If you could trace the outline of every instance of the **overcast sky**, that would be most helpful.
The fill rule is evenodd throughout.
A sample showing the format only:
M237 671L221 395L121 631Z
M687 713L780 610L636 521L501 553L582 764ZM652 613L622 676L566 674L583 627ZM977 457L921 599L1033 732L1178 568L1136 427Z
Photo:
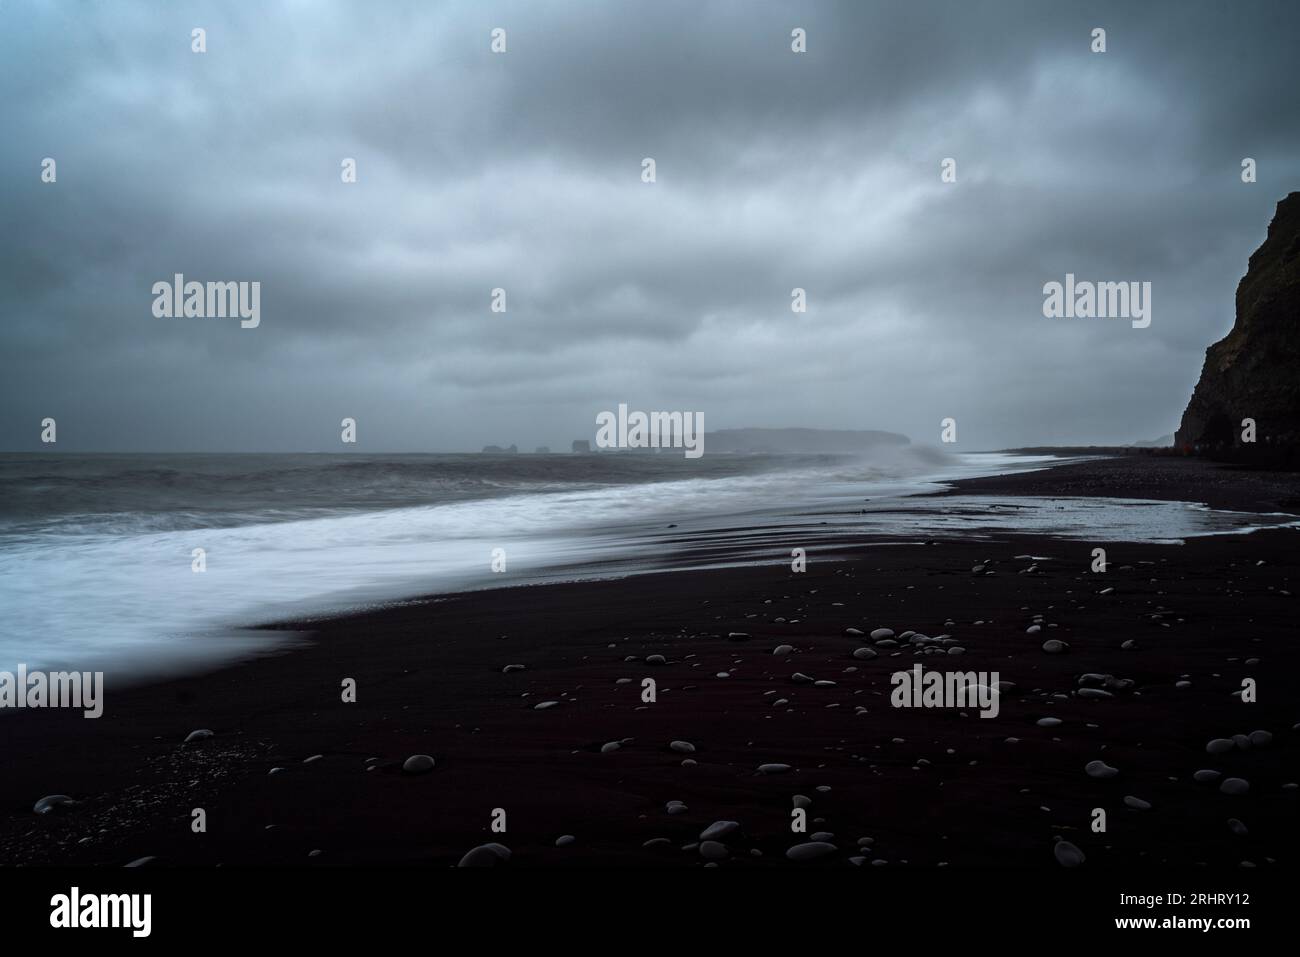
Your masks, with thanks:
M1299 3L765 2L158 3L0 3L0 449L38 449L41 418L57 418L59 450L341 450L339 420L357 418L360 451L475 450L486 443L560 446L595 433L595 414L625 401L634 409L701 411L706 427L797 426L892 429L935 444L943 417L957 418L959 449L1152 439L1175 429L1209 346L1232 326L1234 290L1281 197L1300 187ZM1152 282L1152 324L1043 318L1043 285L1070 272L1082 279ZM188 279L261 282L261 321L154 318L152 285L179 272ZM1242 157L1258 160L1258 183L1241 183ZM358 183L341 183L342 158L357 159ZM1107 53L1090 53L1092 28L1106 28ZM489 311L492 288L506 289L507 313ZM794 286L807 289L807 313L790 311ZM944 157L957 160L957 183L939 181ZM191 52L192 28L206 29L207 53ZM807 30L807 53L790 51L793 28ZM642 158L656 159L657 183L642 183ZM489 49L494 27L506 29L506 54ZM43 158L57 160L57 182L41 182Z

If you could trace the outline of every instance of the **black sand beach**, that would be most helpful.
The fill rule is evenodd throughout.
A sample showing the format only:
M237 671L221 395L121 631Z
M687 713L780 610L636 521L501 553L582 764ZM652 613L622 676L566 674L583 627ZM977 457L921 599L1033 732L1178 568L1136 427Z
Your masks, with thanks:
M765 566L474 592L411 601L362 615L298 625L314 632L300 648L208 673L117 691L110 672L105 717L92 722L59 710L6 714L0 784L0 862L120 866L146 856L156 865L454 865L475 846L495 841L511 849L510 866L794 866L786 850L814 838L834 846L817 863L834 866L1059 868L1053 845L1061 837L1082 850L1089 870L1149 866L1268 867L1296 860L1300 660L1295 638L1296 530L1285 529L1159 545L1066 542L1034 536L914 545L865 541L794 574L780 552ZM1294 475L1231 471L1198 461L1145 458L1104 460L965 484L961 490L1004 499L1018 494L1151 496L1271 512L1295 500ZM922 660L927 668L997 672L1008 683L997 716L889 706L890 674ZM936 637L933 654L844 632L884 628ZM52 792L73 796L76 806L37 817L32 804ZM699 835L717 820L740 825L705 850ZM401 766L414 753L434 756L433 771L408 775ZM1088 572L1092 546L1106 547L1111 566L1103 576ZM808 807L808 833L790 832L795 800ZM1258 682L1257 703L1233 697L1245 677ZM642 678L658 681L657 703L641 703ZM1097 780L1084 767L1100 759L1119 773ZM1244 735L1223 754L1207 753L1207 742ZM1107 832L1090 831L1092 809L1106 809ZM192 833L192 809L206 810L207 833ZM343 679L356 679L357 702L341 702ZM1248 781L1246 794L1222 793L1226 778ZM490 829L496 808L505 809L505 834ZM1047 638L1068 643L1059 655L1041 650ZM208 741L181 743L199 728L215 732ZM758 773L762 764L789 765L779 773ZM796 672L834 685L798 682Z

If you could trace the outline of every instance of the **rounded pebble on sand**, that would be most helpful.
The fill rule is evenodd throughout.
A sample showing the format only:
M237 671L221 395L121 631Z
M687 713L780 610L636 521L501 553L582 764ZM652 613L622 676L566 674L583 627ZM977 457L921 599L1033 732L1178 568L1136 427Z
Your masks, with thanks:
M1061 719L1053 717L1045 717L1040 719L1036 722L1039 727L1050 728L1059 726L1063 723Z
M573 844L576 840L576 836L565 834L556 839L555 844L556 847L566 847Z
M1211 754L1221 754L1233 750L1235 745L1231 739L1217 738L1208 742L1206 746L1206 751Z
M870 633L870 637L873 641L877 641L895 638L894 630L887 628L877 628Z
M758 766L757 771L761 774L771 774L784 773L791 770L791 766L787 764L777 763L765 763Z
M1089 777L1096 779L1106 779L1114 777L1118 774L1118 770L1111 766L1100 760L1094 760L1089 762L1085 767L1085 771Z
M546 710L557 706L561 702L554 700L547 700L534 705L533 710Z
M1042 650L1049 654L1057 654L1062 653L1068 649L1068 644L1058 639L1050 639L1042 644Z
M670 749L679 753L694 753L696 749L692 743L682 740L674 740L669 745Z
M740 826L737 821L722 820L712 823L700 833L700 841L721 841L739 830Z
M725 845L716 841L707 840L701 842L698 849L701 856L707 860L714 861L722 860L729 857L729 852Z
M465 854L458 863L457 867L494 867L507 863L511 856L511 851L506 847L498 843L487 843L476 847Z
M774 655L781 656L789 655L793 650L793 646L787 644L783 644L776 647L772 652Z
M1221 783L1220 788L1221 793L1233 796L1239 796L1248 793L1250 786L1248 782L1244 779L1235 777L1231 777L1226 779Z
M789 860L797 862L806 862L824 858L837 852L837 847L827 842L812 841L802 844L794 845L787 850L786 856Z
M1067 868L1072 868L1082 864L1087 860L1084 854L1076 845L1061 839L1054 847L1054 855L1058 863Z
M1196 771L1193 775L1193 780L1198 783L1204 784L1213 783L1219 780L1222 775L1220 771L1208 769L1202 769Z
M1132 809L1141 810L1149 810L1152 805L1148 802L1135 796L1127 795L1123 799L1126 806Z
M208 740L214 737L214 732L209 729L198 729L189 733L184 740L185 744L195 743Z
M68 795L56 794L46 796L38 800L33 807L34 814L45 815L55 810L74 806L78 803Z
M405 773L415 774L426 773L432 770L435 766L435 761L432 756L425 754L415 754L407 758L403 764L402 769Z

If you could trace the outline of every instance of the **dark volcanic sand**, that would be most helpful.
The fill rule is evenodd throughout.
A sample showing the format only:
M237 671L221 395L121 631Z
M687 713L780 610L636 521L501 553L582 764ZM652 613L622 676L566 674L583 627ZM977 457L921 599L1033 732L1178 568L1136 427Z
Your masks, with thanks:
M785 549L768 566L459 594L319 624L306 647L206 674L128 690L110 687L104 717L94 722L58 710L5 714L0 784L0 863L120 864L150 854L161 863L307 865L390 863L450 865L477 844L496 840L513 850L511 865L699 865L705 860L691 845L714 820L739 821L723 866L789 866L790 814L794 794L810 797L809 830L833 832L832 865L860 856L888 867L985 866L1056 868L1053 841L1061 835L1086 852L1088 870L1150 865L1268 866L1296 861L1300 793L1300 651L1296 650L1296 530L1276 530L1158 547L1028 538L920 545L861 544L837 560L813 557L805 574L791 573ZM1110 494L1212 501L1223 507L1274 509L1295 476L1233 477L1202 463L1143 458L1090 463L1031 475L967 483L965 493ZM999 717L889 707L889 675L918 661L933 669L997 671L1017 687L1002 696ZM869 661L851 655L870 640L843 636L847 627L950 635L966 653L918 658L910 648L883 648ZM1100 700L1076 696L1079 676L1091 671L1132 680L1132 687ZM1233 797L1191 779L1199 768L1247 779L1250 793ZM1208 740L1271 731L1270 744L1207 755ZM82 803L44 818L31 813L37 798L61 791ZM437 758L433 772L412 777L400 767L417 752ZM1111 568L1104 576L1088 574L1091 547L1107 546ZM1247 705L1232 696L1243 677L1257 678L1259 702ZM1083 768L1097 758L1120 770L1112 780L1093 780ZM642 706L638 682L648 675L659 682L659 702ZM695 744L694 767L667 746L676 738ZM1088 830L1093 807L1108 810L1107 834ZM208 833L191 833L190 810L206 808ZM358 703L340 702L340 682L357 679ZM795 671L838 683L825 688L791 682ZM203 745L180 744L197 727L217 732ZM507 811L507 833L489 830L493 808ZM1047 637L1069 642L1067 654L1043 653ZM789 764L789 773L758 775L764 762ZM1056 627L1025 633L1036 613ZM1151 803L1149 811L1126 808L1127 794ZM1063 719L1056 729L1036 726L1046 715ZM771 654L783 642L795 646L788 658ZM632 739L610 754L602 744ZM689 810L669 816L673 799Z

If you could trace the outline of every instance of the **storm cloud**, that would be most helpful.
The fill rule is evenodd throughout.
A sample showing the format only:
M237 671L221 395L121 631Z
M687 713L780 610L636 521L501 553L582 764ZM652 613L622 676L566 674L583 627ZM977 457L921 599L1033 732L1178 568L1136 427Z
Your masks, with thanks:
M1300 6L1278 3L607 3L5 4L0 10L0 176L0 449L38 449L41 418L56 417L61 450L339 450L339 420L357 419L360 451L467 450L489 443L562 446L593 433L596 413L618 407L701 411L709 428L772 426L893 429L934 444L943 417L957 418L960 449L1139 440L1172 433L1199 373L1205 348L1231 327L1234 289L1280 198L1300 186L1300 109L1294 64ZM1152 324L1043 318L1043 285L1065 277L1152 283ZM155 319L151 287L179 272L194 280L261 282L261 322ZM1241 182L1242 158L1258 161L1258 183ZM807 290L807 313L790 311L792 288ZM1107 52L1090 52L1092 28L1106 29ZM940 182L940 162L956 159L957 183ZM793 28L807 30L807 53L790 51ZM356 159L357 183L341 182L342 159ZM492 29L506 30L507 53L491 52ZM193 28L206 30L207 53L191 52ZM496 287L506 289L508 312L489 310ZM41 182L44 158L57 160L57 182ZM657 182L641 182L644 157L655 158Z

